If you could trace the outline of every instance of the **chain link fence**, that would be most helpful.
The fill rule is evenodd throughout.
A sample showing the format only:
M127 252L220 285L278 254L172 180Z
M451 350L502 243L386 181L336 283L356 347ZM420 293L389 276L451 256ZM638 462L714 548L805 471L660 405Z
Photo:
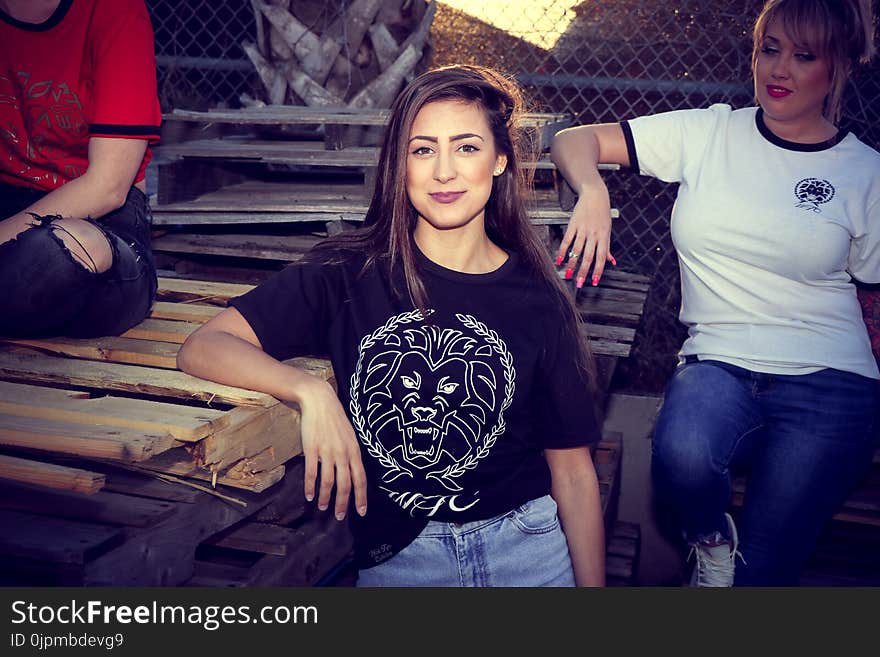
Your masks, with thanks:
M723 102L739 108L754 103L750 84L751 26L763 0L583 0L485 0L451 0L439 4L431 32L434 64L469 63L493 66L517 77L531 96L535 110L571 113L577 123L615 122L640 115ZM675 366L676 353L686 333L677 319L680 297L677 262L669 232L669 218L676 187L623 171L606 174L612 201L622 216L614 223L612 247L620 267L652 276L653 282L632 355L618 366L615 388L636 392L659 392ZM154 21L161 99L164 107L236 106L239 93L252 91L258 83L241 49L241 41L254 38L253 6L246 0L146 0ZM843 125L875 148L880 148L880 61L857 73L845 96ZM329 0L343 10L349 1Z

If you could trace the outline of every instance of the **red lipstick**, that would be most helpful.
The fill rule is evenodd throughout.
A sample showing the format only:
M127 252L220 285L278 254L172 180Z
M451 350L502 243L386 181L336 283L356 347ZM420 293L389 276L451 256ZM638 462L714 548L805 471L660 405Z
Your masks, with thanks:
M782 98L787 96L792 93L790 89L776 85L767 85L766 87L768 95L774 98Z

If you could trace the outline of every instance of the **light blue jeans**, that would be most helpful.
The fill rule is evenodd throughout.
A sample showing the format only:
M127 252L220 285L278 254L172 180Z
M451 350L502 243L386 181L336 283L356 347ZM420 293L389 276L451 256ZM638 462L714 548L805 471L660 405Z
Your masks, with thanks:
M385 563L359 571L358 587L570 587L575 583L566 539L557 516L557 505L550 495L529 502L509 512L489 519L459 524L431 521L413 542Z

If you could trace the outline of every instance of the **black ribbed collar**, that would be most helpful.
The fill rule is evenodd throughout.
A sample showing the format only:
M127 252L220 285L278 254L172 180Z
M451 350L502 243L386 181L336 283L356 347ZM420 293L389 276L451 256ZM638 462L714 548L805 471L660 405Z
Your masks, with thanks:
M830 139L816 143L801 143L789 141L781 138L772 132L767 126L763 118L763 112L762 108L758 107L755 117L756 126L761 135L770 142L775 145L788 150L804 152L814 152L826 150L836 145L846 137L848 133L846 130L838 129L837 133Z
M0 10L0 20L12 26L26 31L37 32L44 32L50 30L61 22L71 7L73 0L61 0L58 6L51 16L45 21L41 23L31 23L18 20L2 10Z

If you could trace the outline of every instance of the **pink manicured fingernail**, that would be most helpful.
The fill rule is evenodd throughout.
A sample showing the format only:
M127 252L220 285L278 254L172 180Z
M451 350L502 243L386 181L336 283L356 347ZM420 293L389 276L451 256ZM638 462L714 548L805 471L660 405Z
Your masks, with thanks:
M617 265L616 259L612 256L610 256L610 261L614 267L615 266Z
M597 286L599 282L599 276L593 276L593 279L592 277L591 282L592 286Z
M356 508L359 515L364 516L367 510L366 506L360 506Z
M585 277L578 277L576 281L576 286L579 290L583 286L585 281Z
M557 267L560 266L563 260L563 256L558 256L557 260L556 261L556 265Z
M573 269L569 268L568 268L565 273L565 278L566 280L570 280L572 278L573 274Z

